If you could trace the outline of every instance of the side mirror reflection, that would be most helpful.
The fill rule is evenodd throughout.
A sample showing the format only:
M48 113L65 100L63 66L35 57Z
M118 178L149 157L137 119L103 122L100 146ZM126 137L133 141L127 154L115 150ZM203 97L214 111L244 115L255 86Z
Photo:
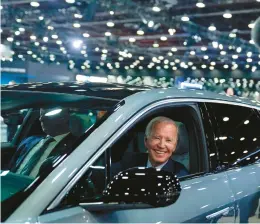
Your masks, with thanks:
M165 171L152 168L143 168L139 167L137 168L133 168L123 171L116 175L103 192L104 202L113 202L140 203L144 203L149 204L156 207L166 206L172 204L177 201L181 191L181 187L176 175Z

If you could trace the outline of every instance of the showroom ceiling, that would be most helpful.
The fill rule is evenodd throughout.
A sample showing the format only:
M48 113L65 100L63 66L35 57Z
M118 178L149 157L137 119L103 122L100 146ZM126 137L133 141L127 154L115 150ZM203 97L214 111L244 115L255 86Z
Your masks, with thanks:
M260 0L127 0L34 0L2 0L1 7L1 33L2 43L10 45L14 54L12 59L29 60L41 63L68 63L70 68L76 67L83 70L88 69L97 70L103 67L107 69L161 69L170 70L185 69L189 70L204 69L211 70L218 69L231 71L236 69L249 70L253 72L260 68L260 51L255 47L250 34L255 21L260 14Z

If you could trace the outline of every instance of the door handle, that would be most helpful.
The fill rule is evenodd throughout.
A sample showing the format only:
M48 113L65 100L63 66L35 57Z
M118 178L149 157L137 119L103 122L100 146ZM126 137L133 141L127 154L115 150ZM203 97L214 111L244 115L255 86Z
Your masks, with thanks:
M217 217L222 216L228 215L228 213L232 210L234 210L234 207L228 207L226 208L225 208L221 210L206 216L207 219L210 220Z

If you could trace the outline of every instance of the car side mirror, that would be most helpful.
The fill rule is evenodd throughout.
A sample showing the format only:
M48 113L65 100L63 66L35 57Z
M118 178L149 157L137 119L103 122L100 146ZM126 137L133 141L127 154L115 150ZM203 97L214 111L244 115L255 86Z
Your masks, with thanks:
M181 191L181 187L176 175L172 173L158 169L137 167L138 168L133 168L123 171L116 175L113 179L107 186L103 193L103 198L105 202L115 202L122 203L120 202L131 203L145 203L157 207L167 206L176 202L179 196Z

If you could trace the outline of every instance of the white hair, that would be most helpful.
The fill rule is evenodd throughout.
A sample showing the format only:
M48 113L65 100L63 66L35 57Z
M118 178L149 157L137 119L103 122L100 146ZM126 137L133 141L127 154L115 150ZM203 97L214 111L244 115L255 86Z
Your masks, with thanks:
M148 124L145 131L145 137L150 137L153 129L154 125L158 123L169 123L175 126L177 130L177 139L178 137L178 127L176 123L171 119L167 117L162 116L158 116L158 117L153 118Z

